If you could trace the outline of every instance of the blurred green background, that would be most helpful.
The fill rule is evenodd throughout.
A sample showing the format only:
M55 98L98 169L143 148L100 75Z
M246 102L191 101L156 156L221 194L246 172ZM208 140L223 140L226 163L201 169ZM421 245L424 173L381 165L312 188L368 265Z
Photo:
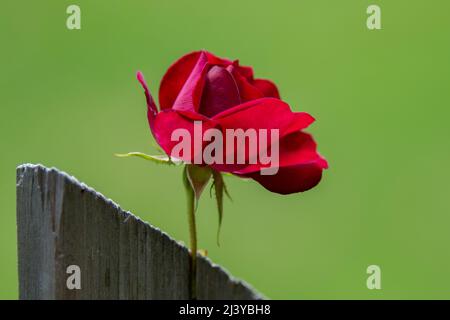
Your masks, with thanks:
M172 236L187 243L188 230L180 168L157 166L140 159L121 159L113 157L114 152L140 151L152 154L152 139L146 120L144 95L135 77L136 70L143 71L155 98L161 77L172 62L187 52L203 48L254 67L257 76L273 79L277 83L283 98L294 110L310 112L318 120L310 129L330 164L320 185L308 193L285 196L270 193L255 183L232 178L226 179L234 202L226 202L220 249L215 242L217 216L214 201L207 196L202 197L198 214L200 248L207 248L211 258L271 298L308 299L450 298L450 224L449 181L450 93L449 89L450 55L450 5L448 1L367 0L321 1L316 0L150 1L85 0L69 1L8 1L0 4L1 66L0 78L1 106L0 129L1 152L0 163L0 298L16 299L18 295L15 210L15 166L27 162L54 166L71 174ZM382 31L369 31L366 27L366 7L374 2L382 8ZM82 29L71 31L66 28L66 9L69 4L79 4L82 14ZM372 264L380 265L382 273L382 290L368 290L366 286L366 267Z

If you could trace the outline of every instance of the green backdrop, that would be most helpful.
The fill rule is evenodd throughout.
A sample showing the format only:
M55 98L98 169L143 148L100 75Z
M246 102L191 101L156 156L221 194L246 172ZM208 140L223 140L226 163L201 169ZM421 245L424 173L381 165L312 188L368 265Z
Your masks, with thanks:
M450 239L449 168L450 106L449 81L450 61L450 5L448 1L325 0L141 1L86 0L60 1L8 1L0 3L1 68L0 77L1 107L0 130L1 151L0 164L0 298L16 299L18 295L15 207L15 167L23 162L40 163L67 171L178 240L188 242L188 230L180 168L157 166L140 159L121 159L113 157L114 152L142 151L151 154L153 141L146 120L144 95L135 77L136 70L143 71L155 97L162 75L172 62L185 53L203 48L254 67L257 76L273 79L278 85L283 98L294 110L310 112L318 121L310 128L330 165L320 185L308 193L285 196L270 193L255 183L232 178L226 178L234 202L226 201L220 249L215 243L217 216L214 200L204 195L198 213L200 247L208 249L210 257L269 297L295 299L334 298L450 298ZM368 4L378 4L382 11L382 30L369 31L366 26ZM81 30L67 30L66 9L70 3L81 6ZM373 264L380 265L382 274L382 290L368 290L366 268Z

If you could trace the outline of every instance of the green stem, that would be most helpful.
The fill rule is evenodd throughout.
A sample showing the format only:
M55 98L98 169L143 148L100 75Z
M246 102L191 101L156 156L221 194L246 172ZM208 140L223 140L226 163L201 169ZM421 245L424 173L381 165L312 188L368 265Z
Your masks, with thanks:
M197 263L197 239L196 230L195 213L196 205L195 194L190 185L186 175L186 168L184 173L185 177L185 183L189 184L186 189L187 195L187 203L188 211L187 209L189 226L190 240L190 252L191 250L190 259L190 298L196 300L196 285Z
M197 238L196 233L195 210L195 205L194 201L189 201L189 210L188 214L189 224L190 238L191 260L191 298L196 300L196 284L197 262Z

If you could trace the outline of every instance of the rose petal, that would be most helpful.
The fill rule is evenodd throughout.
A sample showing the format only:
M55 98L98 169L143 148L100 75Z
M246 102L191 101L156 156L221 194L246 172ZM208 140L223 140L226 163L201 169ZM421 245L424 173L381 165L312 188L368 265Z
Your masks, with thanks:
M180 111L197 111L200 103L204 81L205 76L208 71L207 67L208 61L208 57L205 52L201 52L195 65L186 81L178 94L173 104L172 109Z
M272 164L278 167L278 172L274 175L262 175L260 171L262 165L250 165L238 172L233 172L242 177L252 178L257 181L267 189L273 192L286 194L305 191L312 188L320 181L322 174L322 170L328 168L327 161L316 152L316 144L311 135L303 132L295 132L281 139L279 147L279 163Z
M317 151L317 146L312 136L306 132L297 131L286 136L280 139L279 144L279 163L271 164L279 168L307 164L315 163L324 169L328 168L327 162ZM248 165L246 168L234 173L241 174L246 174L260 171L261 167L268 167L258 164ZM269 146L268 154L271 155L271 149Z
M252 81L254 76L254 72L252 67L248 66L243 66L239 64L239 60L235 60L232 64L238 71L243 77L247 79L247 81Z
M172 64L167 71L163 77L160 85L159 94L159 102L161 110L166 109L172 108L173 104L186 81L190 75L193 69L196 64L201 53L200 51L196 51L185 55Z
M240 97L243 103L244 102L245 102L257 99L262 98L264 97L263 93L256 87L251 84L246 77L244 77L234 65L231 65L226 68L232 73L232 74L235 80L237 85L238 85Z
M245 130L250 128L257 129L280 129L280 137L293 132L306 128L315 120L308 113L300 112L292 112L288 104L280 100L273 98L256 99L226 110L216 115L212 119L218 122L223 129L241 129Z
M250 159L255 159L256 155L255 152L259 152L257 148L252 148L247 138L244 147L240 146L235 142L227 142L227 129L240 130L246 131L250 128L256 137L256 141L251 141L257 146L261 146L259 139L261 129L266 129L268 139L265 147L270 147L270 129L279 129L279 138L308 127L314 120L308 113L295 113L291 111L288 105L280 100L272 98L263 98L245 103L222 112L211 118L211 123L222 131L223 141L224 146L235 144L233 149L225 149L223 153L223 165L212 164L213 168L220 171L231 172L243 169L250 164ZM245 160L245 164L236 164L238 155L243 156ZM233 156L235 160L233 164L226 164L227 155L229 157Z
M321 180L323 168L315 163L303 164L279 168L277 175L260 175L258 172L245 175L244 177L253 179L259 183L269 191L281 194L289 194L307 191L308 190L316 186Z
M152 130L154 136L157 142L169 156L173 156L172 152L174 147L181 141L176 140L172 142L172 135L174 131L183 129L187 130L191 140L190 147L190 155L182 155L181 160L190 163L194 163L195 152L202 153L206 142L201 141L205 131L213 126L214 122L207 120L202 122L202 129L200 139L195 135L194 128L194 122L189 118L184 115L184 113L171 110L163 110L155 117ZM200 141L200 147L195 147L195 141Z
M230 60L220 58L207 51L201 50L203 51L197 51L186 54L169 67L161 82L159 92L159 100L161 110L168 109L173 107L180 94L184 95L178 102L178 110L187 110L191 109L193 104L197 109L199 96L201 93L202 85L197 83L200 78L200 74L206 64L226 66L232 63ZM193 69L197 66L196 70ZM187 84L189 78L189 83Z
M143 74L139 71L137 74L137 78L138 80L141 84L144 90L146 98L147 106L147 115L150 126L152 127L153 122L154 118L158 112L156 105L154 102L144 78Z
M263 94L266 97L271 97L275 98L280 99L280 97L279 92L277 87L272 81L264 79L255 79L252 83L252 85L259 89Z
M240 100L238 88L232 74L225 68L217 66L213 66L207 73L204 85L202 97L199 110L199 113L209 117L211 117L229 108L240 104Z

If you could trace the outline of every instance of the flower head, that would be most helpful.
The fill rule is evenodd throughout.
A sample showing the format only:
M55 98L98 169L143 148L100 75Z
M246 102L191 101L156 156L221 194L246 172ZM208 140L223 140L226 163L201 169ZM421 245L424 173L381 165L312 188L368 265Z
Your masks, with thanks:
M218 57L206 51L196 51L183 56L170 67L162 79L159 91L159 112L142 74L138 72L138 79L144 88L148 107L148 121L152 132L157 142L169 157L178 158L188 163L209 167L218 172L227 172L240 177L253 179L270 191L282 194L288 194L305 191L317 185L321 178L323 169L327 169L327 162L316 150L316 144L310 134L303 132L315 119L306 112L292 112L288 104L281 100L277 86L269 80L255 78L252 67L241 66L237 60L233 61ZM182 130L191 137L180 153L180 136L175 134L176 130ZM277 153L276 161L269 164L261 161L261 152L266 155ZM270 166L275 168L272 175L261 173ZM203 156L207 150L214 161L206 161ZM232 130L241 134L227 135ZM236 141L243 136L244 140Z

